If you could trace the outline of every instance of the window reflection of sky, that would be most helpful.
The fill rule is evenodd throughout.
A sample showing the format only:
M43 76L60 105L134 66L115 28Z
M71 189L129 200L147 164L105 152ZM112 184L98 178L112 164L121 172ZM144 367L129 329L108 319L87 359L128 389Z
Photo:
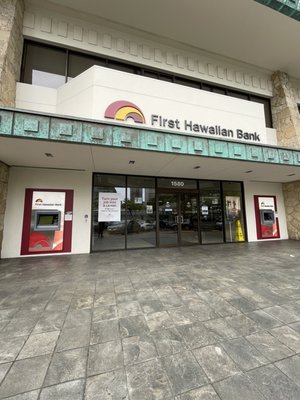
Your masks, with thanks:
M36 70L32 70L32 84L34 85L43 86L51 88L57 88L64 84L65 82L65 77L61 75L42 71Z

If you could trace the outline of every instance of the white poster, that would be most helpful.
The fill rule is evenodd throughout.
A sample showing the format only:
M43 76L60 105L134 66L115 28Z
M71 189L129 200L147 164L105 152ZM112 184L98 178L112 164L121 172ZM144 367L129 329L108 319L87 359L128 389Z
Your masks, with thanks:
M121 221L121 198L120 194L116 193L105 193L99 192L98 215L98 222L108 222Z

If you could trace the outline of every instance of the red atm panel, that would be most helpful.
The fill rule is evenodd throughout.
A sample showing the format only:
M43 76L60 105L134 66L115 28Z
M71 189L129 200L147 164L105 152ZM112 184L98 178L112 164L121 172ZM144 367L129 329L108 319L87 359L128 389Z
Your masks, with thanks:
M257 237L258 240L265 239L278 238L280 237L279 224L278 220L277 211L276 196L262 195L254 195L255 213L256 217Z
M23 221L21 251L21 255L43 254L71 252L72 236L73 202L73 190L35 189L26 189L25 194L24 214Z

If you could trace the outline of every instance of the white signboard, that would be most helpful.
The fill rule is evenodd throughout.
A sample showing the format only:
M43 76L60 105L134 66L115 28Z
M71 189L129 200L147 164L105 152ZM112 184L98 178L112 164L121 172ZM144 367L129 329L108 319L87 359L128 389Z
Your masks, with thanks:
M61 114L69 114L94 119L111 123L124 124L140 128L171 133L196 136L216 139L231 140L259 144L267 143L266 124L263 105L258 103L171 83L101 67L94 66L59 89L58 95L57 112Z
M105 193L99 192L98 215L98 222L110 222L121 221L121 199L120 194L116 193Z
M262 210L266 210L266 209L275 211L274 197L259 197L259 209Z

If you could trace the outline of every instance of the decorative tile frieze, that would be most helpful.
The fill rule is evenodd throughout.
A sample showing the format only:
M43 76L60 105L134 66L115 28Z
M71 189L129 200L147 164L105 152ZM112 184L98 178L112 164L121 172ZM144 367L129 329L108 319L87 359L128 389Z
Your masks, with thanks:
M210 139L201 137L167 133L162 131L146 130L139 126L133 128L122 125L114 125L89 121L56 117L49 115L25 112L13 109L0 108L0 136L27 138L61 141L67 143L90 144L100 146L108 146L141 150L154 151L217 158L274 164L280 164L300 166L300 150L288 149L250 144L243 142L227 141L219 139Z
M42 139L48 139L49 135L49 118L44 116L36 115L29 115L21 113L15 113L14 117L13 126L13 135L23 137L30 137Z

